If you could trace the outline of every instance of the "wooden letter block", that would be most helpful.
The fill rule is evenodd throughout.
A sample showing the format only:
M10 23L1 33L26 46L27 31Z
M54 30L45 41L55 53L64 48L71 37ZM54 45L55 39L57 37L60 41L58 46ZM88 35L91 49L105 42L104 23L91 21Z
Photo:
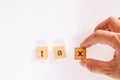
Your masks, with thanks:
M55 58L58 59L66 58L66 54L65 47L63 46L58 46L53 48Z
M43 60L48 59L48 47L37 47L36 50L36 59Z
M86 48L75 48L74 55L74 59L77 60L81 60L86 59Z

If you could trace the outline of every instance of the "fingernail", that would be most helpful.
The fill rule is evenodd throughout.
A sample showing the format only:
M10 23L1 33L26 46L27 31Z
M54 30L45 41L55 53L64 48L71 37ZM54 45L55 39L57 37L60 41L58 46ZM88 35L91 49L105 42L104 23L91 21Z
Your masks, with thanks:
M82 43L81 42L80 47L86 47L88 46L84 43Z
M86 67L86 60L82 60L81 62L80 60L80 65L83 65L81 66Z

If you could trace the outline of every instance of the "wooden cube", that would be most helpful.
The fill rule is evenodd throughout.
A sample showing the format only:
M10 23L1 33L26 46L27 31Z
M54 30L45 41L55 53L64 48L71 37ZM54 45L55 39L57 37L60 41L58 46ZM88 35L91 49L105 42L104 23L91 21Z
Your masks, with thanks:
M44 47L37 47L36 50L36 59L40 60L44 60L48 59L48 47L44 46L46 47L42 46Z
M66 51L64 46L57 46L53 48L55 58L58 59L66 58Z
M84 47L80 48L75 48L74 53L74 59L77 60L81 60L86 59L86 48L82 48Z

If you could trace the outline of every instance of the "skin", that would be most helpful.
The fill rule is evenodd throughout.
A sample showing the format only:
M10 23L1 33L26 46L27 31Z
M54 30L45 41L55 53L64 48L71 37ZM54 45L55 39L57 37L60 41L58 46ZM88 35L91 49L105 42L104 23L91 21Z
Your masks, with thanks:
M80 47L85 47L87 48L98 43L104 44L104 45L106 44L110 46L114 49L114 55L112 60L108 61L107 62L93 59L88 59L88 58L84 60L81 61L80 64L85 67L92 72L103 74L113 78L117 80L120 80L120 19L118 18L113 17L109 17L109 18L103 21L99 24L96 27L93 33L84 40L80 45Z

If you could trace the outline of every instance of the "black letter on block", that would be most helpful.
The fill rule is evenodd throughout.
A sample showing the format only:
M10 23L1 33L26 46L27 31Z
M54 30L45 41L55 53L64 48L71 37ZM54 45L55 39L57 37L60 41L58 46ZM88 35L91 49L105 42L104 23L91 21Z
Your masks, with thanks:
M79 55L78 53L78 56L82 56L82 51L78 51Z
M56 51L58 52L57 55L60 56L62 55L62 51L60 50Z

